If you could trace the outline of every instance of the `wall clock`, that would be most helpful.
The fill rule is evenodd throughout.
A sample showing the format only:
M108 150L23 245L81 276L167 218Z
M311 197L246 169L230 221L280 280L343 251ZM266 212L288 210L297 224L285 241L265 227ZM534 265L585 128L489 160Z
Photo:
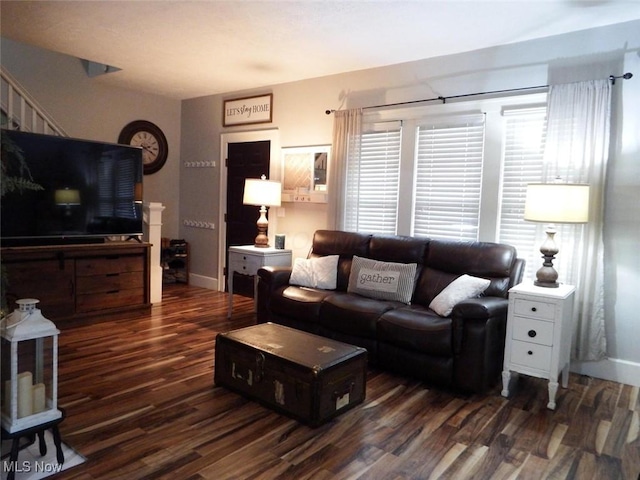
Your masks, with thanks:
M143 151L144 174L152 174L160 170L166 162L168 155L168 146L166 138L161 129L153 123L143 120L136 120L126 125L122 130L118 138L118 143L141 147Z

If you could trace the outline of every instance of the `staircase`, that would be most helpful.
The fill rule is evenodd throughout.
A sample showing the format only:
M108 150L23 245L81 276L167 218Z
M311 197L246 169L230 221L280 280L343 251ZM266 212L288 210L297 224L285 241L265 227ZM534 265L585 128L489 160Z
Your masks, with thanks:
M51 117L6 70L0 65L0 111L1 117L0 126L7 129L27 131L37 133L62 136L68 136L64 131Z

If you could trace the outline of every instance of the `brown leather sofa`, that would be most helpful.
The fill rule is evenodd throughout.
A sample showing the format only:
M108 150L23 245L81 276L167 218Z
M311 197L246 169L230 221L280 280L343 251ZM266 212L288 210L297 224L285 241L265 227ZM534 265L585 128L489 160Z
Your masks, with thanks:
M274 322L367 348L371 364L400 374L418 378L432 384L462 392L484 392L498 381L502 367L506 326L508 289L521 281L524 264L512 246L485 242L459 242L402 236L391 236L323 230L315 231L309 258L339 254L336 290L328 290L290 285L291 267L264 267L258 271L258 322ZM348 292L349 277L354 255L386 262L417 263L416 277L410 305L395 301L374 299ZM463 274L489 279L490 283L481 296L458 302L446 318L429 309L431 302L447 285Z

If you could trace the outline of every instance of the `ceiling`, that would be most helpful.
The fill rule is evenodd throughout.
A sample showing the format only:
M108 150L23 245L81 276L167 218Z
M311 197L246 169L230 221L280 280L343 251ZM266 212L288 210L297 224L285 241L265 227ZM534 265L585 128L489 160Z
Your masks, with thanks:
M298 0L225 1L219 0L183 1L15 1L1 0L0 4L1 34L9 39L122 69L92 78L111 85L181 99L254 88L473 50L640 19L640 0L517 0L503 1L481 0L380 0L376 1Z

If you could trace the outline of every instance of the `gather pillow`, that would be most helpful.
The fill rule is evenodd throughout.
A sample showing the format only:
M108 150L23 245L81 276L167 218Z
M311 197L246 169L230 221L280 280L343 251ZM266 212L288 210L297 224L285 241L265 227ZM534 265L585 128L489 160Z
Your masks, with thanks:
M297 285L328 290L335 290L337 283L337 268L339 255L329 255L329 256L309 258L310 259L297 258L295 259L289 283L293 285Z
M479 296L490 284L490 280L464 274L457 278L441 291L432 301L428 307L433 310L439 315L444 317L449 316L454 306L461 301Z
M413 263L409 264L385 262L353 255L348 287L348 292L376 299L397 301L409 304L413 293L417 264Z

